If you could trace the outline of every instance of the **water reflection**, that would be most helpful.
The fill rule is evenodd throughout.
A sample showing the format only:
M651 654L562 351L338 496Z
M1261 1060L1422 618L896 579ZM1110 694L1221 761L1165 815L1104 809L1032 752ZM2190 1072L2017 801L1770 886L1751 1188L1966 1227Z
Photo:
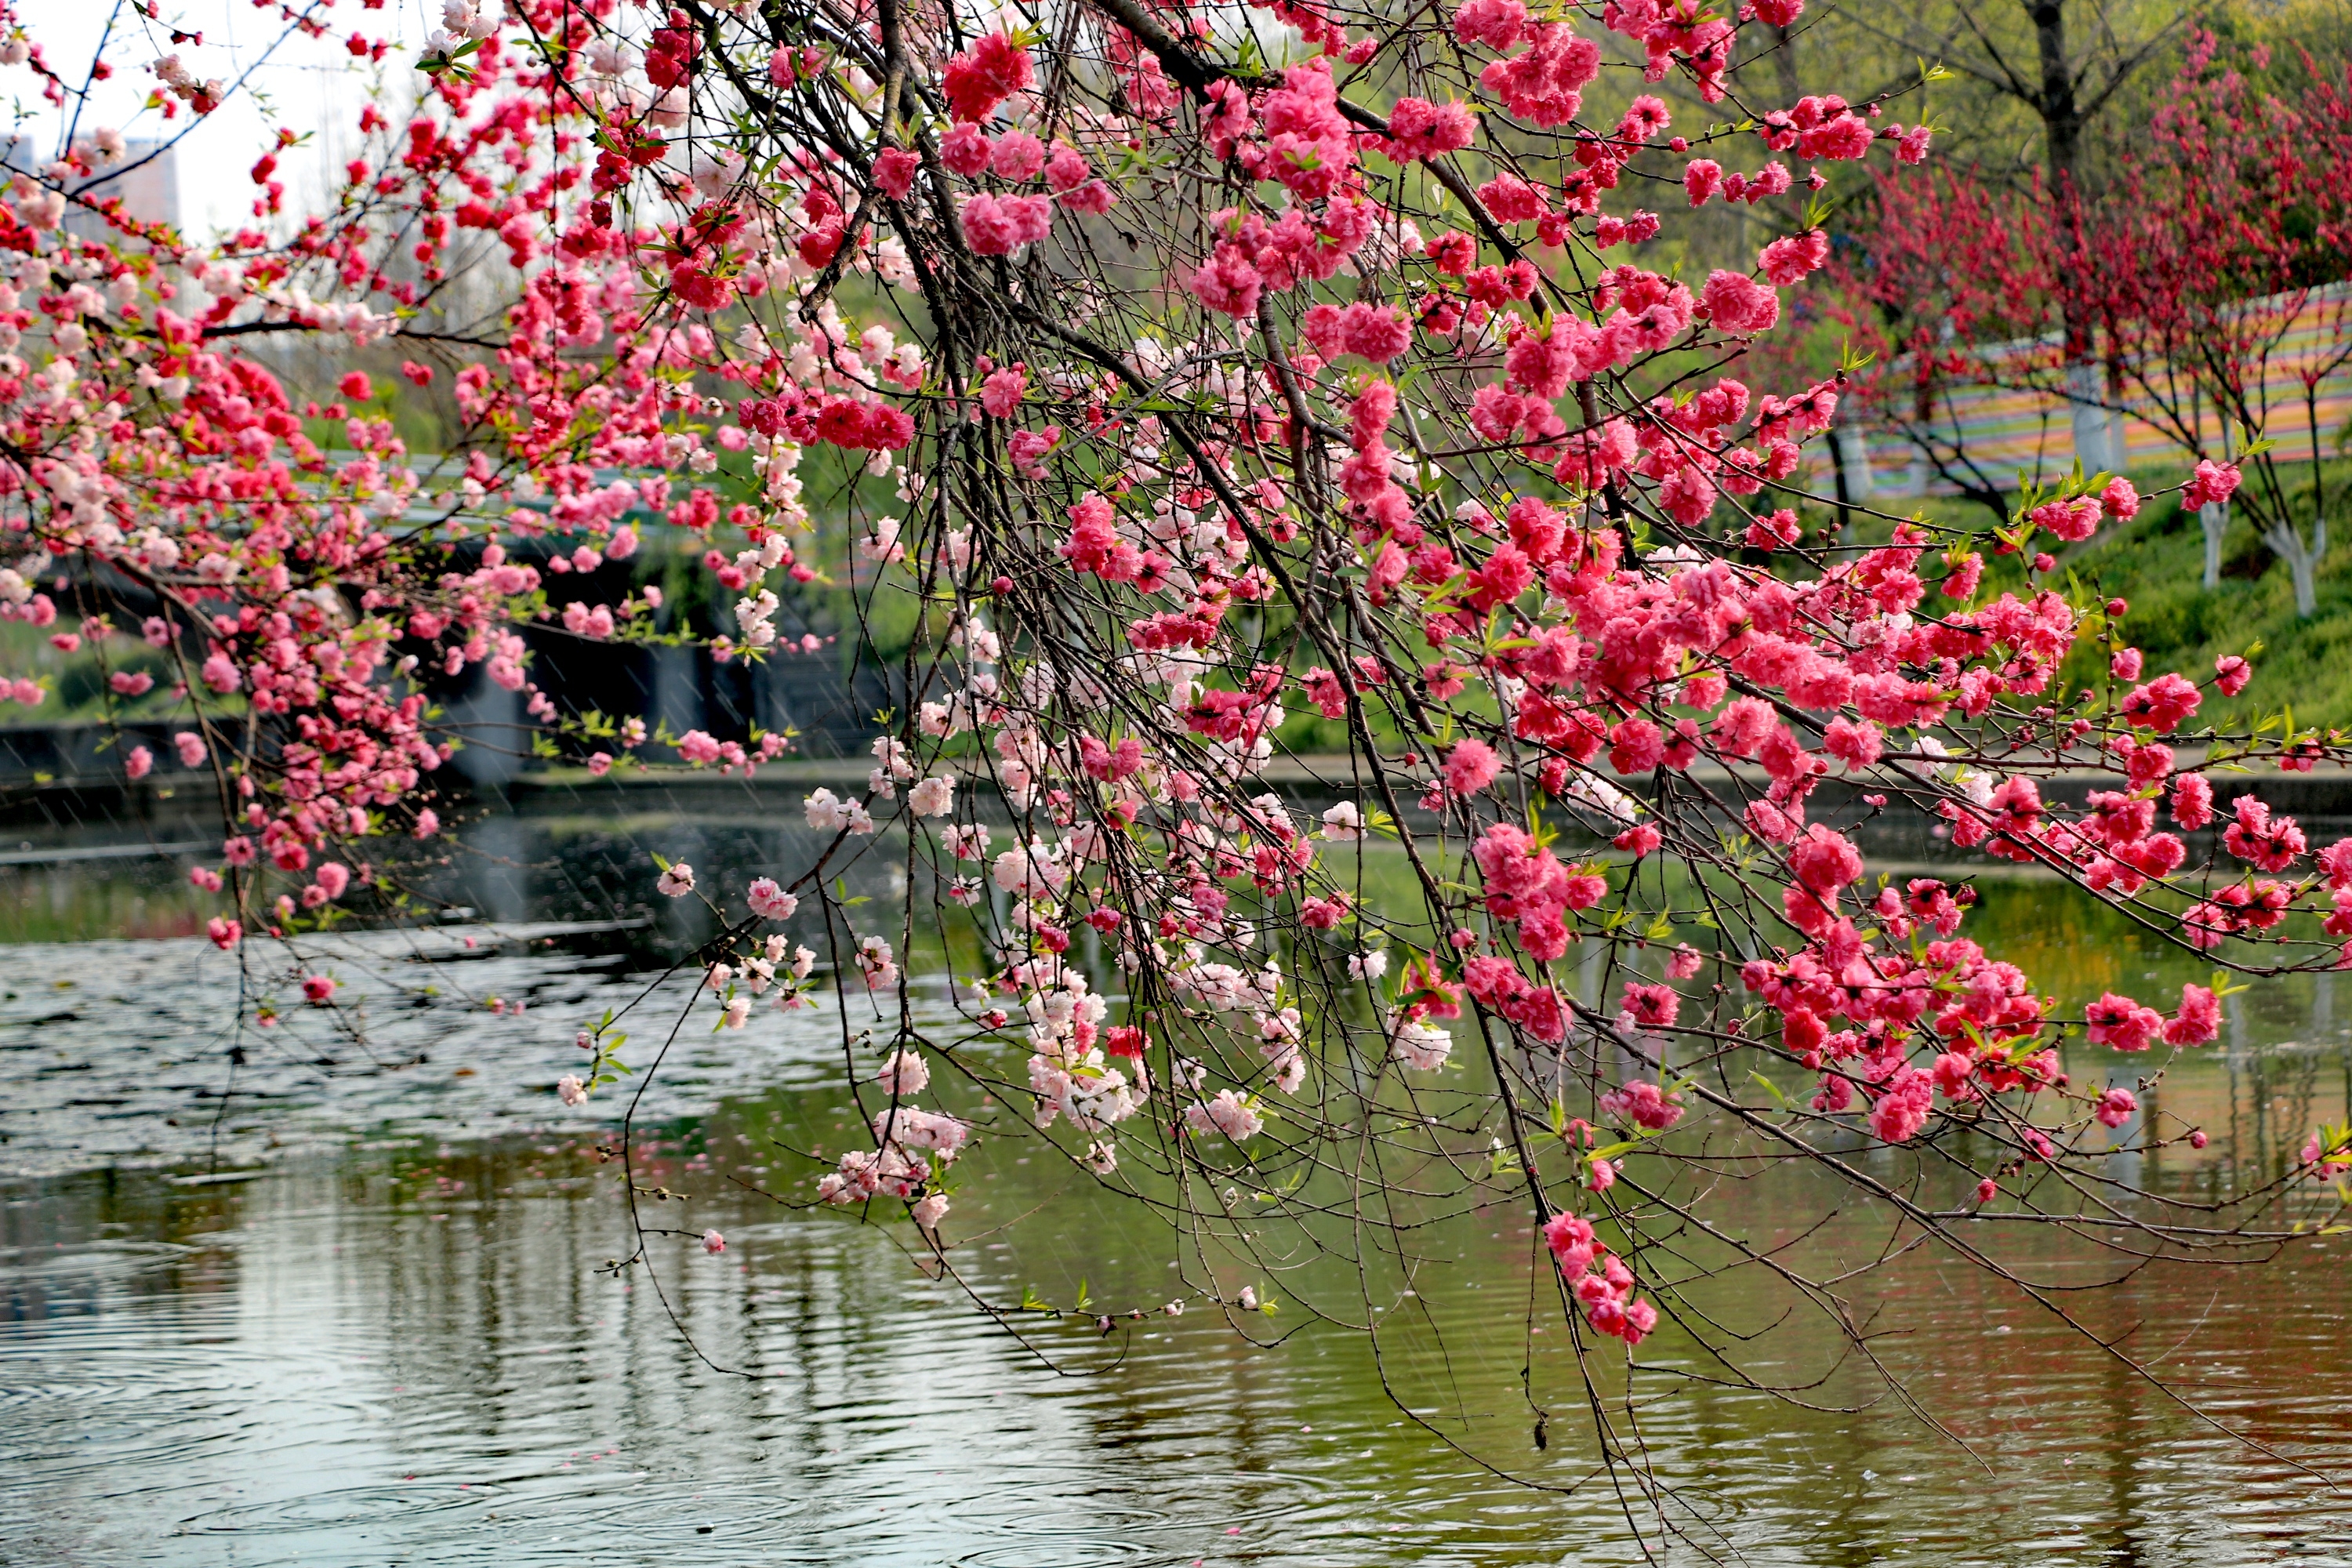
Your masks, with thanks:
M8 947L6 1158L27 1174L0 1189L0 1543L26 1563L1622 1563L1664 1516L1689 1536L1672 1554L1792 1564L2341 1563L2352 1526L2352 1477L2340 1440L2352 1385L2339 1353L2345 1241L2306 1241L2263 1269L2160 1265L2078 1305L2086 1328L2149 1360L2258 1447L2222 1433L1977 1268L1924 1248L1850 1289L1879 1353L1949 1426L1946 1440L1885 1397L1812 1317L1759 1342L1748 1364L1828 1410L1638 1371L1622 1388L1671 1502L1624 1498L1591 1472L1572 1351L1555 1321L1528 1328L1535 1245L1523 1215L1499 1205L1417 1234L1414 1294L1382 1287L1378 1342L1313 1324L1261 1350L1211 1310L1154 1311L1198 1270L1145 1210L1095 1202L1067 1167L1004 1129L972 1163L948 1228L967 1284L991 1302L1092 1300L1142 1320L1024 1319L1009 1333L908 1265L909 1231L778 1206L856 1131L833 1072L839 1028L763 1015L751 1041L695 1035L643 1125L644 1180L689 1195L658 1223L727 1233L724 1255L664 1240L652 1274L598 1272L629 1245L602 1113L563 1113L546 1093L577 1018L700 933L649 893L638 825L511 823L452 860L475 920L350 941L347 964L382 992L363 1072L257 1048L226 1123L241 1156L281 1145L269 1173L244 1184L180 1186L134 1156L201 1170L201 1152L154 1123L219 1101L173 1089L183 1064L220 1067L219 1010L236 975L197 941ZM2352 1072L2352 1022L2322 976L2234 996L2223 1040L2168 1071L2146 1110L2207 1127L2211 1146L2145 1156L2138 1178L2176 1195L2219 1194L2279 1172L2315 1121L2341 1114ZM2110 987L2154 999L2204 973L2046 883L1990 883L1973 929L2074 1004ZM662 846L743 880L800 847L772 824L662 823ZM1777 1236L1818 1209L1812 1172L1727 1185L1713 1217L1755 1238ZM1347 1257L1320 1258L1268 1282L1288 1310L1250 1331L1297 1328L1309 1304L1361 1315L1360 1282ZM2003 1257L2061 1285L2129 1272L2127 1260L2029 1237ZM1801 1242L1808 1268L1884 1247L1890 1221L1865 1209ZM1740 1275L1701 1289L1694 1308L1753 1319L1770 1289ZM563 923L594 899L655 923L595 931ZM2145 1063L2074 1051L2070 1071L2129 1079ZM1690 1347L1662 1336L1643 1363L1693 1365ZM278 1040L351 1051L293 1020ZM529 999L521 1017L485 1011L488 994ZM1009 1223L1051 1203L1058 1227Z
M1486 1476L1391 1409L1363 1340L1322 1329L1259 1352L1203 1313L1120 1326L1034 1322L1016 1342L914 1273L887 1231L775 1210L744 1188L798 1173L772 1141L811 1142L840 1123L820 1095L775 1094L681 1124L653 1153L653 1178L692 1194L688 1218L728 1231L727 1254L664 1253L660 1285L715 1372L684 1344L648 1280L597 1275L624 1236L611 1171L581 1138L360 1151L230 1190L178 1190L153 1177L90 1173L19 1190L6 1209L8 1328L0 1333L0 1517L26 1561L289 1563L383 1561L1044 1563L1625 1561L1626 1524L1571 1441L1566 1347L1527 1339L1517 1310L1529 1238L1499 1209L1444 1237L1484 1289L1443 1291L1423 1321L1383 1336L1386 1374L1444 1436L1571 1494L1531 1494ZM1975 1455L1939 1440L1885 1402L1855 1417L1811 1415L1735 1389L1686 1391L1644 1407L1642 1429L1691 1527L1767 1563L2327 1562L2352 1512L2299 1471L2208 1428L1960 1264L1926 1258L1888 1281L1893 1356ZM2226 1280L2149 1276L2101 1300L2092 1326L2112 1334L2141 1321L2210 1407L2278 1453L2350 1482L2337 1440L2352 1387L2335 1352L2339 1255L2315 1248ZM1171 1240L1124 1209L1059 1235L969 1243L973 1285L1003 1301L1028 1287L1066 1301L1079 1274L1106 1306L1157 1302L1170 1287ZM1053 1195L1060 1177L1011 1163L966 1206L967 1237ZM1540 1455L1515 1382L1526 1364L1559 1423ZM1801 1370L1833 1352L1818 1333L1793 1332L1770 1358Z

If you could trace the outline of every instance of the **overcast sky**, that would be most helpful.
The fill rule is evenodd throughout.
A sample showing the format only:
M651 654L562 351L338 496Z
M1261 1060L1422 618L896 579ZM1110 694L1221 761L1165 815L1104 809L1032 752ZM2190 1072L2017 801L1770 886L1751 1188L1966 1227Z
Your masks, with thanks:
M427 34L441 25L439 0L387 0L383 10L363 11L355 0L341 0L328 16L339 26L392 40L394 47L381 66L352 58L341 45L294 36L247 0L165 0L163 23L152 23L116 0L46 0L24 9L49 65L69 82L81 81L110 20L115 31L106 54L116 74L92 89L79 131L110 124L134 140L179 134L176 161L182 224L193 239L252 222L249 170L279 125L313 135L300 152L279 159L289 209L322 190L325 169L339 168L356 146L356 119L379 75L395 103L409 97L417 51ZM198 122L185 110L170 123L141 105L157 83L149 64L165 52L177 52L197 79L246 80L248 89ZM27 137L43 158L55 155L74 109L71 100L63 116L39 98L39 80L28 67L0 68L0 126ZM171 25L204 35L202 46L169 44Z

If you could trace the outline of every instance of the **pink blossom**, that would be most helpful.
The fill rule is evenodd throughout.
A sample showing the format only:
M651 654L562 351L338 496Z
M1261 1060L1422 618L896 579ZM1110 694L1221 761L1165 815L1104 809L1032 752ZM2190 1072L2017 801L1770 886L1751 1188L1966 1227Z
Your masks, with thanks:
M1872 1105L1867 1118L1874 1134L1888 1143L1902 1143L1916 1134L1925 1125L1932 1106L1932 1085L1929 1077L1906 1065L1899 1066Z
M1499 775L1501 763L1493 750L1485 743L1473 738L1465 738L1448 755L1444 770L1447 790L1457 796L1467 796L1483 791Z
M2101 504L2092 497L2078 497L2068 500L2049 502L2034 508L2028 518L2032 523L2067 542L2079 542L2089 539L2095 531L2102 519Z
M1717 487L1699 468L1693 466L1678 469L1661 485L1658 493L1660 504L1676 521L1686 527L1696 528L1712 513L1717 499Z
M1456 102L1435 104L1414 97L1402 97L1391 107L1389 121L1389 141L1402 161L1433 159L1468 146L1475 137L1475 121L1468 105Z
M968 177L978 176L989 168L993 144L976 123L961 122L952 126L940 139L940 158L952 173Z
M1452 27L1463 43L1482 42L1498 52L1509 49L1525 33L1528 13L1522 0L1465 0L1454 13Z
M2241 476L2236 464L2221 464L2206 459L2199 462L2189 481L2184 486L2181 501L2184 510L2195 510L2206 505L2226 503L2240 486Z
M770 920L789 920L797 910L798 898L783 890L774 879L763 877L754 880L747 891L747 900L754 913Z
M987 120L1004 99L1032 88L1036 78L1029 56L1003 32L985 35L949 62L940 78L940 87L957 120L977 121Z
M908 794L909 807L917 816L932 817L946 816L953 809L954 780L942 775L927 778L914 784Z
M1769 282L1780 287L1791 286L1827 263L1828 237L1821 230L1809 230L1803 233L1777 239L1765 246L1759 256L1759 268Z
M1402 354L1412 342L1412 324L1402 310L1358 301L1344 307L1319 305L1310 308L1301 323L1303 332L1325 359L1335 359L1343 353L1352 353L1382 364Z
M894 988L901 976L890 942L880 936L863 937L854 956L860 974L869 992Z
M930 1076L927 1063L919 1053L904 1050L894 1052L877 1073L876 1081L884 1092L897 1098L911 1097L921 1092L929 1084Z
M2169 809L2174 820L2182 827L2192 831L2207 826L2214 818L2212 786L2200 773L2178 774L2174 780Z
M1642 823L1628 827L1614 836L1612 840L1612 847L1638 860L1656 852L1663 843L1663 833L1654 824Z
M1769 329L1779 321L1780 306L1777 292L1743 274L1718 269L1711 273L1700 298L1713 325L1718 330L1733 336L1752 336Z
M1685 1112L1678 1093L1662 1093L1659 1084L1643 1080L1634 1080L1598 1097L1599 1110L1612 1118L1633 1122L1648 1131L1663 1131L1675 1125ZM1640 987L1644 991L1664 992L1667 1001L1662 1004L1666 1020L1671 1023L1674 994L1665 987ZM1629 1002L1634 987L1628 987Z
M1264 280L1240 247L1230 242L1221 245L1211 260L1194 272L1186 284L1205 307L1231 316L1244 318L1255 316Z
M1017 412L1026 387L1025 367L1017 364L991 373L982 384L981 400L983 411L992 417L1002 419L1010 418Z
M2198 689L2178 674L2168 673L2150 682L2135 688L2121 703L2122 712L2136 723L2145 724L2161 734L2176 729L2195 713L2202 700Z
M1651 772L1660 765L1664 756L1664 736L1656 725L1644 719L1632 718L1621 721L1609 731L1611 766L1621 774L1630 774Z
M989 170L1001 178L1018 183L1034 179L1046 166L1047 155L1045 146L1036 137L1022 131L1011 131L997 138L989 159Z
M1263 1120L1256 1109L1233 1089L1221 1089L1214 1098L1205 1102L1195 1101L1186 1108L1186 1121L1196 1132L1217 1131L1236 1144L1255 1137L1263 1128Z
M874 164L874 180L877 188L892 200L903 202L910 195L920 163L919 154L910 150L892 147L883 149L876 157Z
M2107 992L2086 1012L2089 1040L2123 1051L2147 1050L2163 1026L2163 1016L2153 1008L2145 1007L2127 997Z
M1574 121L1581 108L1580 89L1598 75L1601 55L1597 44L1576 35L1565 23L1545 23L1533 27L1534 44L1515 58L1492 62L1481 70L1480 84L1498 96L1513 116L1538 127L1555 127Z
M1801 885L1817 893L1832 894L1859 879L1863 871L1863 859L1852 843L1843 837L1817 823L1807 829L1788 849L1789 866Z
M1049 188L1057 194L1068 193L1091 178L1091 170L1085 157L1066 142L1056 144L1044 165L1044 173Z
M1006 256L1045 237L1051 228L1054 208L1053 198L1043 195L996 195L982 194L969 197L961 211L961 221L964 237L976 256Z

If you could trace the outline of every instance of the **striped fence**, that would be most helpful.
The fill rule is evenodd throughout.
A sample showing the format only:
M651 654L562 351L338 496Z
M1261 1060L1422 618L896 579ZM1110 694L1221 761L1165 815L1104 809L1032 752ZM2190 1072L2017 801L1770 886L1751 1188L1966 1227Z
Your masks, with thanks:
M1906 430L1925 425L1937 457L1954 468L1956 449L1979 478L2012 489L2021 475L2047 481L2065 475L2081 453L2086 469L2181 466L2186 454L2174 433L2130 409L2147 411L2139 389L2126 382L2122 412L2109 407L2104 371L2095 365L2063 395L2054 386L2063 374L2052 365L2056 339L1988 346L1977 353L1985 374L1979 384L1937 384L1930 420L1918 421L1904 361L1890 367L1854 422L1843 422L1837 437L1850 498L1956 494L1961 486L1939 476ZM2343 454L2339 437L2352 422L2352 361L2336 363L2352 346L2352 281L2312 290L2299 304L2287 295L2250 301L2244 310L2257 319L2294 310L2270 350L2255 402L2280 459L2308 460L2313 449L2312 423L2305 406L2304 373L2332 366L2316 385L2316 432L2323 455ZM1825 443L1813 447L1809 482L1818 495L1834 493L1833 460ZM2221 456L2224 439L2217 413L2208 402L2200 407L2206 455ZM2229 450L2243 444L2233 431Z

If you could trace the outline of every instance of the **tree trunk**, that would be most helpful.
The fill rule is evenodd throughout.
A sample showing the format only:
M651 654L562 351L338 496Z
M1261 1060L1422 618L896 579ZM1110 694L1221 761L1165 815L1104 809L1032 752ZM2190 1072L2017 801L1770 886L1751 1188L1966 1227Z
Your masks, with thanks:
M1873 471L1870 464L1867 435L1859 418L1840 418L1843 428L1836 450L1841 470L1841 495L1851 503L1858 504L1872 495L1874 489Z
M1782 107L1792 106L1801 95L1798 68L1795 29L1791 27L1775 26L1771 30L1775 42L1775 58L1778 85L1784 100Z
M2045 129L2045 173L2053 195L2068 194L2074 189L2082 124L2072 65L2066 55L2063 0L2029 0L2028 10L2035 29L2042 80L2037 106Z
M2105 368L2106 391L2105 428L2106 451L2109 469L2119 475L2127 474L2130 458L2126 422L2123 365L2115 352L2116 334L2111 326L2108 335L2109 352Z
M2075 457L2086 478L2102 471L2121 471L2109 450L2107 416L2100 399L2102 377L2099 365L2086 359L2076 361L2067 367L2067 382Z
M2083 121L2075 93L2075 75L2066 51L2064 0L2024 0L2034 27L2041 75L2039 90L2033 100L2044 126L2044 170L2049 199L2065 214L2069 204L2080 200L2077 172ZM2108 468L2105 416L2097 400L2099 370L2092 360L2094 323L2086 319L2071 276L2059 289L2063 349L2075 455L2086 477ZM2077 253L2062 258L2060 267L2078 276L2087 260Z
M1849 492L1847 462L1839 423L1833 419L1826 433L1832 461L1832 476L1834 488L1836 527L1843 531L1851 522L1850 510L1853 499Z
M2324 517L2317 521L2313 540L2306 544L2300 529L2291 522L2283 521L2271 527L2264 534L2264 542L2289 564L2291 573L2298 617L2308 618L2315 614L2315 566L2327 550L2326 524Z
M2210 502L2200 507L2199 519L2204 538L2204 559L2203 587L2208 593L2219 588L2223 543L2229 523L2229 510L2226 502Z

